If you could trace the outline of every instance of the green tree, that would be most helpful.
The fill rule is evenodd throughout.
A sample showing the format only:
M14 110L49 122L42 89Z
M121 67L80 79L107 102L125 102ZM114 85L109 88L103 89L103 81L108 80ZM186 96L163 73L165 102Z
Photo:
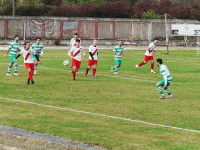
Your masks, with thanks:
M160 19L161 15L157 14L151 9L150 9L146 12L142 13L142 17L146 19Z

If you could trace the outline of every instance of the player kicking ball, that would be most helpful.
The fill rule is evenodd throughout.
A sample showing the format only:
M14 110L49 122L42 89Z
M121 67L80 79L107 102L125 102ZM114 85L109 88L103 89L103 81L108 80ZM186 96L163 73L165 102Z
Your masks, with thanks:
M115 55L114 57L115 61L115 66L113 67L111 67L111 71L112 73L114 68L115 70L114 74L119 74L117 73L118 69L121 65L122 59L121 61L121 56L124 56L123 51L123 44L122 46L123 42L121 39L119 42L119 45L116 46L113 51Z
M162 76L164 79L165 80L160 81L156 84L156 88L157 86L159 93L160 91L161 97L158 99L164 99L165 97L163 93L163 91L161 87L162 86L165 90L168 95L167 97L173 98L171 97L173 97L171 93L168 88L168 87L172 82L172 77L169 71L169 70L165 64L164 66L162 59L158 59L156 60L157 62L157 66L160 67L160 71Z
M77 73L79 69L81 64L81 53L83 53L83 58L85 62L85 52L82 46L80 46L80 40L78 39L76 39L76 45L71 48L70 51L71 56L70 56L72 60L73 72L73 78L74 82L75 80L76 71Z
M31 46L29 42L25 42L25 46L23 50L21 50L21 51L18 55L13 61L14 61L22 55L23 55L24 59L24 63L26 68L27 68L29 75L28 81L27 84L28 85L30 84L30 80L31 80L31 84L34 84L33 78L34 68L34 61L33 56L35 56L39 64L41 64L41 62L39 60L38 54L37 56L35 52L33 49L30 49L30 45Z
M151 43L147 49L146 54L145 52L145 57L144 62L142 62L138 65L136 65L136 71L138 68L139 67L146 64L150 59L151 61L151 73L157 73L153 71L154 67L154 60L153 55L155 52L155 50L154 50L159 40L158 38L155 38L154 42Z
M87 76L88 72L92 65L93 65L93 73L92 78L96 78L95 73L96 75L96 68L98 61L98 51L99 47L97 45L97 40L94 40L93 43L93 45L90 45L89 50L89 56L88 67L86 68L85 77Z

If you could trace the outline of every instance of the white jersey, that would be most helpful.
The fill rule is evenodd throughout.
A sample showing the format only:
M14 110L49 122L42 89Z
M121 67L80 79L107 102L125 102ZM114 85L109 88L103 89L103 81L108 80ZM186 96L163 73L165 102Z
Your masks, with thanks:
M82 46L78 47L74 46L70 49L70 53L73 53L73 59L76 59L77 61L81 61L81 54L82 52L85 57L85 52Z
M70 41L71 48L75 46L76 46L76 41L73 37ZM68 55L71 56L70 52L69 51ZM81 40L78 38L80 41L80 46L81 44Z
M152 42L149 46L150 50L150 53L148 49L145 54L147 56L152 56L154 54L152 53L153 49L157 46Z
M22 49L19 54L22 55L23 55L24 59L24 63L34 63L33 56L34 55L36 55L35 51L32 49L27 50L23 49Z
M89 52L91 52L94 59L95 60L99 59L98 58L97 54L98 52L99 47L98 46L90 45L89 50ZM92 60L92 58L89 54L89 59Z

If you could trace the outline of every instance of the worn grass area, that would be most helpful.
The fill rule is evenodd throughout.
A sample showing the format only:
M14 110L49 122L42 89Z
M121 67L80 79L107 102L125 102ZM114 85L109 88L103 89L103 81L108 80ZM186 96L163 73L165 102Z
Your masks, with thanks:
M170 51L170 55L166 55L163 51L158 50L154 56L155 59L162 58L169 69L173 77L173 84L169 86L174 98L170 99L158 100L159 94L155 85L158 81L163 80L156 65L154 70L156 74L150 74L150 63L141 67L136 72L135 65L143 61L145 51L136 51L126 50L122 62L122 67L119 68L118 75L113 75L110 71L110 67L114 65L114 59L112 50L100 50L97 71L98 78L92 79L90 74L86 77L83 76L88 62L82 62L80 70L76 77L77 81L72 81L72 75L68 67L63 66L62 63L65 59L69 59L65 50L45 50L44 56L42 60L42 64L38 70L38 75L34 76L35 84L27 86L26 83L28 74L23 64L22 58L19 58L20 67L18 72L21 76L17 77L13 76L7 78L6 74L9 60L4 58L5 51L0 51L0 97L27 101L54 106L79 110L125 118L159 124L195 130L200 131L200 116L199 91L200 63L200 58L195 50L185 51ZM34 105L0 99L0 116L1 124L17 127L33 131L50 134L94 145L99 145L104 148L111 149L200 149L200 138L199 133L197 133L133 122L81 113ZM88 59L88 50L86 50L87 57ZM92 73L92 68L89 72Z

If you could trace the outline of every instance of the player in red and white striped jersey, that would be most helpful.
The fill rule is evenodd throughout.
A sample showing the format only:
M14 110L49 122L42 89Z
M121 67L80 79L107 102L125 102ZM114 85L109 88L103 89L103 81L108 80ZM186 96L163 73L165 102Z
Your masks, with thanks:
M80 40L80 44L81 44L81 40L78 38L78 34L76 33L74 33L74 39L73 37L70 41L70 45L68 53L69 56L71 56L70 51L73 46L76 46L76 40L79 39ZM71 70L72 68L72 64L70 68Z
M151 73L157 73L153 71L154 67L154 60L153 55L155 52L155 48L159 40L158 38L155 38L154 42L151 43L147 49L146 54L145 52L145 57L144 62L142 62L138 65L136 65L136 71L138 68L139 67L146 64L150 59L151 61Z
M22 54L24 58L24 62L25 66L27 69L29 73L29 76L27 84L29 85L30 83L30 79L31 81L31 83L34 84L33 78L34 68L34 61L33 56L35 56L39 64L41 64L41 62L39 60L38 54L37 56L35 52L33 49L30 49L30 45L31 46L29 42L26 42L25 45L24 49L20 51L20 52L17 57L12 61L14 61L19 57L20 57Z
M88 72L92 65L93 65L93 73L92 78L96 78L95 73L96 75L96 68L98 61L98 51L99 47L97 45L97 40L94 40L93 43L93 45L90 45L89 50L89 56L88 67L86 68L85 77L87 76Z
M85 62L85 52L82 46L80 46L80 41L78 38L76 41L76 46L75 46L70 49L70 52L71 56L70 56L72 60L73 72L73 80L75 80L76 71L77 73L79 69L81 64L81 53L83 53L83 58Z

